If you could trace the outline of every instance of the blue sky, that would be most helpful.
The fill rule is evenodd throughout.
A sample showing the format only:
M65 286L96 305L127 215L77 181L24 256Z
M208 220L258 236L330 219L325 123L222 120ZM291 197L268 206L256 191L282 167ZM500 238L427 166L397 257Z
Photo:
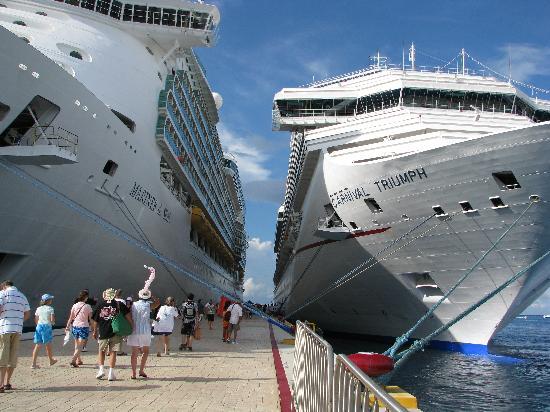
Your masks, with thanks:
M250 240L246 278L246 296L259 301L268 301L271 297L274 266L273 242L276 212L282 200L288 162L289 133L271 131L271 107L274 93L285 87L294 87L327 77L367 67L370 63L369 57L378 50L396 64L401 64L403 44L407 48L413 40L418 48L417 63L432 66L443 64L429 55L448 61L458 54L463 46L473 57L506 74L510 55L512 77L550 90L550 33L548 29L549 1L389 1L381 2L356 0L333 2L317 0L223 0L213 2L220 8L221 20L218 44L212 49L197 50L205 66L212 89L222 95L224 102L218 127L224 149L234 154L237 158L247 200L247 229ZM531 307L533 313L550 313L550 292ZM540 97L550 99L550 95Z

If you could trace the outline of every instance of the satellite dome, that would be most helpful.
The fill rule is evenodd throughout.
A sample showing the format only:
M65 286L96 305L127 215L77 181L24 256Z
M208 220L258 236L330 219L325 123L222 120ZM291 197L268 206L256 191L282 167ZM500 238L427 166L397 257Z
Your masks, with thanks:
M222 96L218 93L217 92L213 92L212 94L214 99L217 110L219 111L223 104L223 100Z

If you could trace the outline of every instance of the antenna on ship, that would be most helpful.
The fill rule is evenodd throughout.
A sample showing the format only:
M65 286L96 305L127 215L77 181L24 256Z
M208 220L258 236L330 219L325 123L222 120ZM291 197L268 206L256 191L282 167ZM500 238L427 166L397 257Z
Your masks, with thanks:
M411 63L413 72L415 69L415 55L416 53L414 43L413 41L409 50L409 60Z
M462 74L465 75L465 60L466 56L465 49L463 48L461 49L462 65Z
M379 50L377 50L377 52L375 56L370 56L369 59L375 62L374 67L378 69L379 69L382 67L386 68L387 57L381 56Z

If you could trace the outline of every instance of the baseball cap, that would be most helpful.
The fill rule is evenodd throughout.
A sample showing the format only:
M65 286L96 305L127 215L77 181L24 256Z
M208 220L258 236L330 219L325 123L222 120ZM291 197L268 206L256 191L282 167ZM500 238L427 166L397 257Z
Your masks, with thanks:
M54 299L54 296L46 293L41 296L41 300L44 301L46 301Z

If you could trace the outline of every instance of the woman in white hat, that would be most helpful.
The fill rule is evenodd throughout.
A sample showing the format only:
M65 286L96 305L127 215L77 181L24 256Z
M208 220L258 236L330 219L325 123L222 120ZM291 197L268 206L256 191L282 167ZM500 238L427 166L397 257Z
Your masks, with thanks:
M153 302L149 301L152 297L150 290L143 289L138 292L139 300L132 304L132 316L134 323L134 328L132 334L128 336L127 341L128 346L132 347L131 361L132 373L131 379L136 379L137 360L141 349L141 358L139 372L139 377L148 378L144 370L149 352L149 347L151 343L151 334L150 313L160 305L159 298L153 298Z

